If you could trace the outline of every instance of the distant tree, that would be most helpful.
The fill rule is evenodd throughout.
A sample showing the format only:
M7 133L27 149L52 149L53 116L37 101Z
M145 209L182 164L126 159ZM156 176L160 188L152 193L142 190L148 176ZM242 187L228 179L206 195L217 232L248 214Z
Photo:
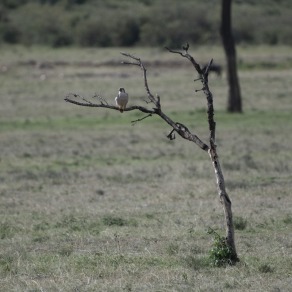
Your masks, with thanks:
M235 44L232 32L231 15L231 8L232 0L222 0L221 13L221 23L220 32L225 52L227 63L227 76L229 88L228 97L228 101L227 110L230 112L242 112L242 102L241 97L240 86L238 77L237 73L236 52Z
M184 124L174 121L162 111L160 98L158 95L154 96L149 88L146 71L147 71L141 59L126 53L121 53L131 60L123 63L129 65L138 66L143 72L144 85L147 96L146 104L151 103L152 107L151 109L141 106L131 106L124 109L125 112L129 111L138 110L146 114L145 116L136 120L132 121L132 123L136 123L154 115L158 116L168 124L172 129L167 137L171 140L175 139L175 133L181 136L181 137L194 143L208 154L214 170L217 184L217 189L220 201L223 205L226 231L226 237L222 237L220 240L220 248L226 251L222 254L219 250L219 260L231 264L235 264L238 260L235 246L233 221L232 216L231 201L226 191L223 173L219 162L219 158L217 152L217 148L215 135L216 131L216 124L214 119L213 96L209 88L208 81L208 76L210 67L212 64L212 59L204 70L201 67L192 56L188 52L189 47L188 43L187 46L183 47L183 52L167 49L172 53L180 54L183 57L189 60L199 75L197 81L201 80L202 86L201 90L205 93L207 104L207 115L209 126L209 141L206 143L201 140L198 136L192 133ZM99 103L92 102L77 94L72 93L68 95L64 100L70 103L81 106L104 108L115 110L120 110L119 106L111 105L103 98L99 96L93 96L100 99ZM214 256L217 257L217 252Z

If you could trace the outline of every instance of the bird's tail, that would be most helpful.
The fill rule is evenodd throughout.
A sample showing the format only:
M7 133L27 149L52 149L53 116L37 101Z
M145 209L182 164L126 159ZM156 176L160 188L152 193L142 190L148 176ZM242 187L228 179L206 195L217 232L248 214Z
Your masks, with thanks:
M123 109L123 108L121 108L119 109L122 114L124 110Z

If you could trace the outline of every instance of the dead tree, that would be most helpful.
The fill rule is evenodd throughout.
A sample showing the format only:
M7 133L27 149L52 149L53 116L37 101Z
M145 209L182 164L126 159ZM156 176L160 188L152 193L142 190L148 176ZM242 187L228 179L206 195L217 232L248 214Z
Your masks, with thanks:
M203 70L193 57L188 52L188 48L184 47L184 51L176 51L166 48L169 52L181 55L183 57L189 60L199 75L199 78L194 81L200 80L202 84L202 88L207 100L207 115L209 126L209 139L208 143L203 142L198 136L190 132L190 131L184 124L174 121L162 111L161 101L158 95L154 96L152 93L148 84L147 75L147 71L141 59L127 53L120 53L131 60L123 62L121 63L128 65L137 66L142 70L143 74L144 85L147 95L148 100L145 101L155 106L151 109L141 106L132 106L125 108L124 112L138 110L146 114L145 116L139 119L132 121L132 123L136 123L154 115L158 116L166 122L172 129L170 133L167 137L171 140L175 139L175 133L176 133L186 140L193 142L203 150L207 152L211 160L215 174L219 198L224 210L226 231L226 237L225 239L227 247L231 250L229 261L232 264L236 263L238 260L235 244L234 233L234 229L232 215L231 202L225 188L225 183L223 173L219 161L217 150L215 132L216 134L216 123L214 119L213 96L209 88L208 81L208 75L212 61L210 61L207 67ZM118 110L120 109L116 106L108 104L105 99L100 98L100 103L94 103L78 95L72 93L66 96L65 101L80 106L105 108L114 110Z

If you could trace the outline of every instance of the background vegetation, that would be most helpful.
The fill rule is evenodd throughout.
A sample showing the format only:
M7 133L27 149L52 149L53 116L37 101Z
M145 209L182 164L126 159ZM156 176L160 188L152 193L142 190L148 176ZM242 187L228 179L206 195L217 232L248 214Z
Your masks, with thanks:
M13 44L18 43L27 45L40 44L55 47L74 45L89 47L132 46L136 45L159 46L168 45L174 47L178 46L187 41L197 44L220 44L219 32L220 12L220 1L191 0L179 1L169 0L165 1L143 0L139 1L129 0L109 0L105 1L93 0L2 0L0 6L0 42ZM235 38L237 43L259 44L292 44L292 20L291 16L292 4L291 0L251 0L245 1L235 0L233 6L233 21Z

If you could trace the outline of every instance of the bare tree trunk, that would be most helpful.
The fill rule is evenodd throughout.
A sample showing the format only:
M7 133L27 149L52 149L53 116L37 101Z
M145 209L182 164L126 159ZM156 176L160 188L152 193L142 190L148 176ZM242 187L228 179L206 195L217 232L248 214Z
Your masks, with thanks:
M231 201L226 191L225 186L225 182L223 174L217 153L216 147L216 123L214 119L214 115L213 96L209 88L208 79L208 69L212 63L212 59L207 68L207 72L201 75L202 77L203 90L205 94L207 101L207 105L208 109L207 111L209 127L210 134L209 139L210 147L208 151L214 169L216 180L218 193L220 201L223 206L225 218L226 236L226 245L230 248L231 252L231 256L230 260L232 264L234 264L239 261L236 250L235 243L234 229L231 204Z
M230 259L232 263L235 263L240 260L238 259L235 244L234 228L232 215L231 202L225 188L225 183L224 178L219 161L216 151L216 149L210 149L208 152L211 159L212 163L215 173L217 185L218 194L224 210L226 230L226 242L227 246L231 249L231 254L232 254Z
M222 39L226 57L227 63L227 76L229 88L228 99L228 103L227 110L230 112L242 112L242 106L240 88L239 82L237 74L236 53L235 45L234 40L232 33L231 16L231 8L232 0L222 0L221 15L221 24L220 31Z

